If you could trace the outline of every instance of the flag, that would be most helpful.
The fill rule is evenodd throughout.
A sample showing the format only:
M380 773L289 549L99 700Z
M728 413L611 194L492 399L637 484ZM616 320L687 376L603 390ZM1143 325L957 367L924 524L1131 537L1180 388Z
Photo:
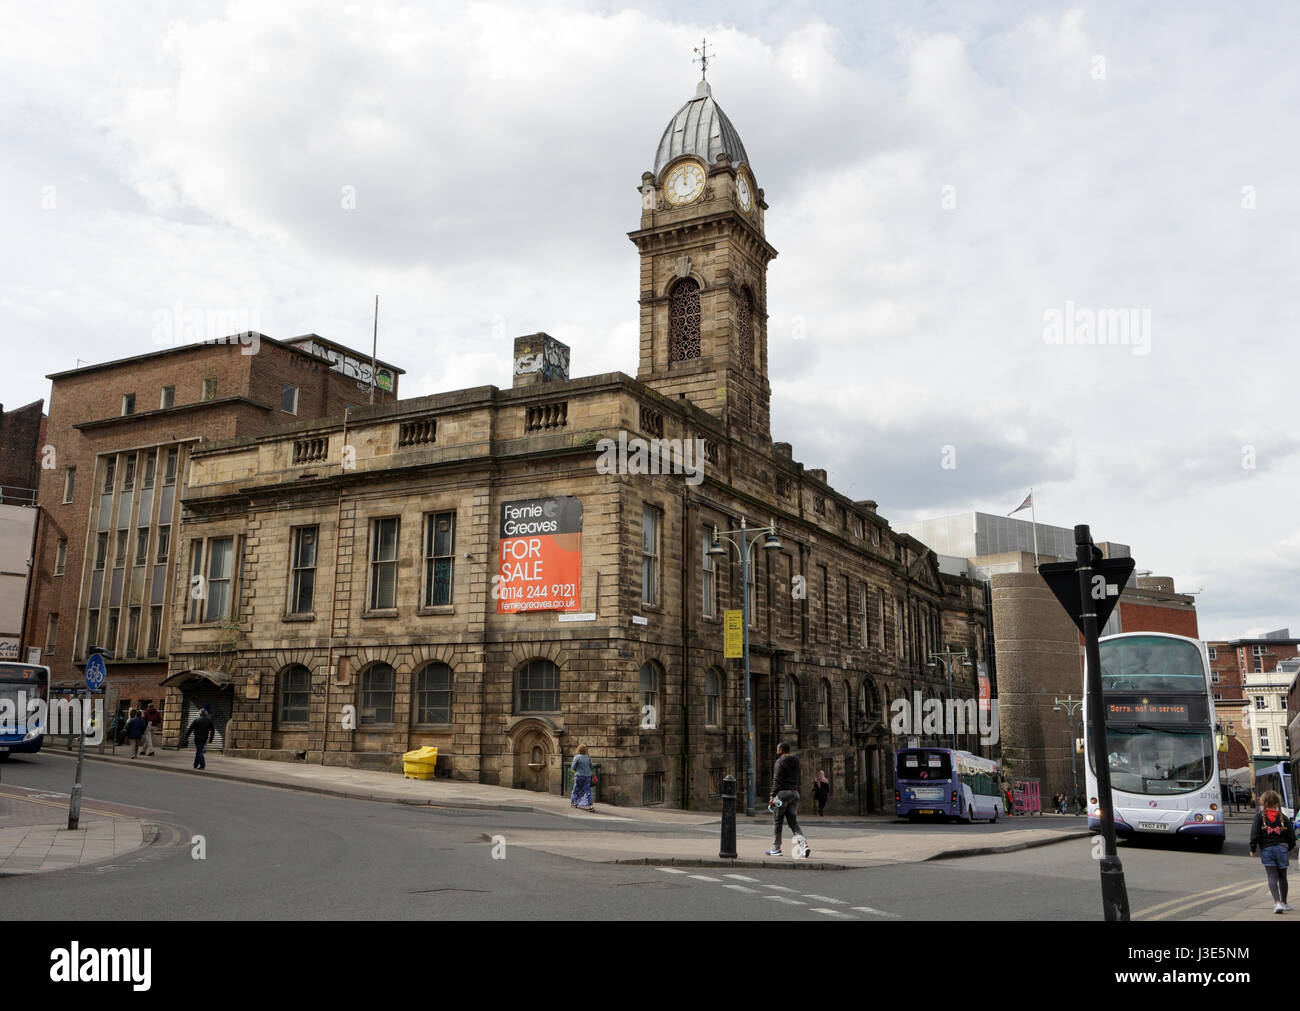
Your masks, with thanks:
M1010 516L1026 508L1032 507L1032 490L1020 506L1006 515Z

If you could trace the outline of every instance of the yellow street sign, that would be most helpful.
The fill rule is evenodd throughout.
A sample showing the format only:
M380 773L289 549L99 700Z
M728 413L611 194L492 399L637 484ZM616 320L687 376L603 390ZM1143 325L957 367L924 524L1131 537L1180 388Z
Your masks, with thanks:
M741 658L743 654L743 610L724 610L724 658Z

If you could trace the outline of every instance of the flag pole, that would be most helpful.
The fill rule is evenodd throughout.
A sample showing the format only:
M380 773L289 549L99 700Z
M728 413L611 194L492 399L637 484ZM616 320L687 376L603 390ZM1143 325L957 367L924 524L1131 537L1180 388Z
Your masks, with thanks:
M1035 560L1035 567L1037 568L1039 564L1039 558L1036 529L1036 510L1033 498L1033 490L1031 486L1030 492L1031 520L1033 531L1033 537Z

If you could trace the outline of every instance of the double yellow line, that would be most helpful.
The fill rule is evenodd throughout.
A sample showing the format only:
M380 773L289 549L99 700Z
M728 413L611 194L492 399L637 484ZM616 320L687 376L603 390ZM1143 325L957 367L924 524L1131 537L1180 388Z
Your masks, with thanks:
M1161 903L1132 914L1131 919L1160 920L1185 912L1197 906L1212 902L1219 902L1246 895L1266 886L1257 879L1249 882L1239 882Z

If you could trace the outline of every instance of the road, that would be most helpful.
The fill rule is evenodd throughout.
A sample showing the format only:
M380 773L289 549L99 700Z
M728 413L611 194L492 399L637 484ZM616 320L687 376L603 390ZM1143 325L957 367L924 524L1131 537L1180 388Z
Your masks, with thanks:
M0 904L33 919L107 920L129 916L148 920L225 919L585 919L589 920L786 919L794 921L931 919L942 920L1099 920L1098 870L1090 839L1078 839L1018 852L842 871L659 867L584 862L511 844L511 835L651 831L646 825L585 815L457 810L355 801L119 764L86 763L86 800L153 809L162 828L159 843L113 862L37 876L0 879ZM1232 821L1225 853L1192 852L1170 845L1121 846L1134 919L1215 918L1263 885L1259 863L1246 854L1247 819ZM3 769L4 784L66 794L72 778L72 762L61 755L13 758ZM988 846L1007 826L949 826L955 837ZM741 855L762 846L764 825L741 823ZM813 841L850 828L804 819ZM202 836L203 859L196 859L195 836ZM677 832L716 831L705 825Z

